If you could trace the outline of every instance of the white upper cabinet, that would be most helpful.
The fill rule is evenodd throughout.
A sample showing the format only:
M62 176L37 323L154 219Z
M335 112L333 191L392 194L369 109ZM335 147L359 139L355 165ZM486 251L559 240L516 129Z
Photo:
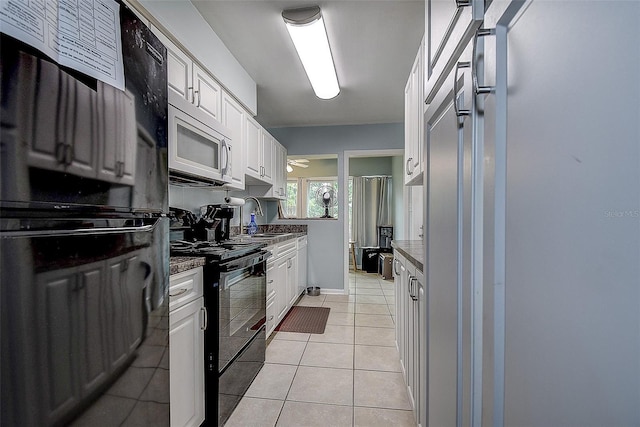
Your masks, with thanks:
M427 40L426 50L425 83L423 98L429 103L434 93L455 65L455 60L462 52L467 44L473 37L477 29L481 25L484 15L485 0L426 0L425 9L425 40Z
M221 115L223 125L227 127L231 133L232 142L231 151L231 182L227 188L242 190L245 188L245 147L246 143L245 122L246 111L230 95L223 91Z
M246 143L245 147L246 151L246 169L245 167L246 174L260 179L262 171L262 140L261 127L251 116L247 115L245 117L245 129Z
M423 114L424 110L423 87L424 49L424 37L413 64L405 89L405 165L404 182L408 185L422 185L423 171Z
M192 101L193 73L192 68L193 62L188 56L174 45L165 37L159 31L155 31L156 34L167 48L167 61L168 87L190 102Z
M193 83L194 87L193 96L194 97L193 102L195 106L216 120L221 121L221 101L222 95L220 85L204 70L195 63L193 65Z
M268 183L273 183L274 171L275 155L274 151L276 141L266 130L262 129L262 163L263 169L262 176L262 180Z
M156 28L152 27L154 33L162 42L167 47L168 77L168 84L169 88L200 110L217 121L221 121L221 106L222 92L221 87L209 73L192 60L192 58L178 47L160 31Z

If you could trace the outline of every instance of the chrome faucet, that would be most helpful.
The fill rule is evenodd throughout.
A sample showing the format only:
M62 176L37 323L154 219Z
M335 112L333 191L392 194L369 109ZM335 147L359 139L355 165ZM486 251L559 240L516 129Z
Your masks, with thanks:
M264 214L261 205L259 201L256 197L249 196L244 198L245 202L247 200L251 200L255 201L256 205L256 214L260 216L264 216ZM242 222L243 218L243 205L241 205L240 208L239 217L240 233L242 235L244 226Z

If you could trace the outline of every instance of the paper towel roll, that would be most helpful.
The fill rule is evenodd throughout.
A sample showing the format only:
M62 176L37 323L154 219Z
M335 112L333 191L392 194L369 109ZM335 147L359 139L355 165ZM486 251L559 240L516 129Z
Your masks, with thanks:
M231 197L225 197L225 202L227 205L234 206L242 206L245 204L245 200L241 198Z

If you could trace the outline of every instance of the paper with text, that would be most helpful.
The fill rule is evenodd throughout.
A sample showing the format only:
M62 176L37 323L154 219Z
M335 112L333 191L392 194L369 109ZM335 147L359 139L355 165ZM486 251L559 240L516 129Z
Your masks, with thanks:
M0 31L36 48L60 64L88 75L123 90L125 86L120 25L120 5L112 0L0 0Z

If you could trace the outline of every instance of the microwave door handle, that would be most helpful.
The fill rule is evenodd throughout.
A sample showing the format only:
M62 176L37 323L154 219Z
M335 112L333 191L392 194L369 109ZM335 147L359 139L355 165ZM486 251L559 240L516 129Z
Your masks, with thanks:
M221 145L222 144L223 151L225 154L225 165L223 169L222 170L222 175L225 176L228 174L229 158L229 147L225 139L222 139Z

